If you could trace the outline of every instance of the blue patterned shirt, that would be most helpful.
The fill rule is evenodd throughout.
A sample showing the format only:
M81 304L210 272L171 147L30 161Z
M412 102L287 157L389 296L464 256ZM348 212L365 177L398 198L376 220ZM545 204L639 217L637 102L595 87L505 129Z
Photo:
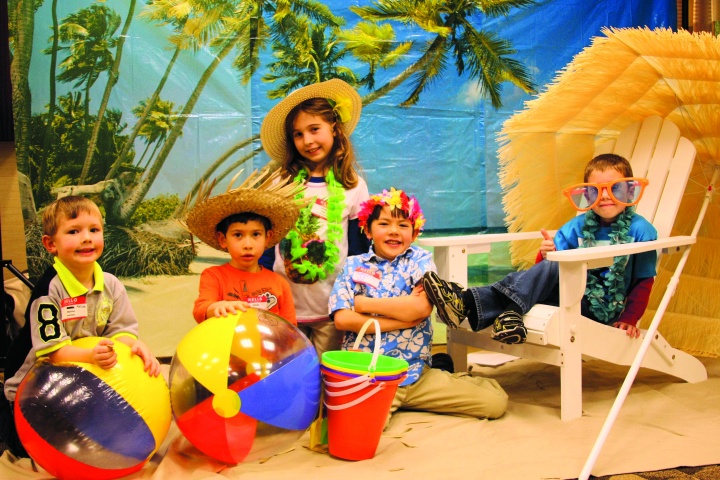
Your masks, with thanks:
M413 287L420 282L424 273L428 271L436 271L431 253L419 247L413 246L390 261L376 255L372 250L368 253L347 258L340 273L335 282L329 301L329 309L331 316L339 309L354 309L354 296L361 295L373 298L387 298L408 295L412 292ZM432 324L429 317L412 328L400 329L381 333L381 354L406 360L409 364L408 376L401 386L410 385L418 380L425 363L430 364L432 340ZM362 283L354 281L354 274L360 271L381 276L376 288L369 283ZM359 350L372 352L375 344L375 332L364 335L359 346ZM347 350L352 348L358 333L346 331L344 335L342 349Z

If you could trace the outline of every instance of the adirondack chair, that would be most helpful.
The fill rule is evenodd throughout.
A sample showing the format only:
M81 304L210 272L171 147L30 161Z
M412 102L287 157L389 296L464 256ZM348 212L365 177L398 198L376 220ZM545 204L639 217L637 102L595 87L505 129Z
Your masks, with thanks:
M657 331L657 326L644 332L640 339L632 339L619 329L601 324L580 315L580 301L585 291L587 269L611 266L614 257L654 250L666 253L687 251L694 242L697 228L691 236L669 236L697 150L689 140L680 136L679 129L673 123L654 116L625 128L616 140L597 147L596 154L613 152L630 160L635 176L649 178L649 186L636 210L656 226L659 239L655 241L553 252L547 255L547 260L559 262L560 278L560 306L536 305L523 318L528 331L526 344L506 345L490 338L491 327L478 332L466 328L448 329L448 350L458 371L467 370L467 347L471 346L559 366L561 370L561 419L566 422L582 415L582 357L586 356L622 365L631 365L645 342L645 334L651 336L651 346L644 349L641 366L666 373L689 382L698 382L707 379L707 373L702 363L693 356L673 348ZM434 260L441 278L467 285L467 254L489 252L492 243L542 238L540 232L515 233L426 238L418 241L420 245L434 247ZM679 271L666 292L665 305L657 311L662 315L679 277Z

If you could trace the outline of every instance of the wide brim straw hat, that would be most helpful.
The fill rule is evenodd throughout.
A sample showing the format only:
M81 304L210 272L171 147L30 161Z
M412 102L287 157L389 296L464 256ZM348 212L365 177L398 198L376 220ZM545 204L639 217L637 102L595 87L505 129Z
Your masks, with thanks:
M210 198L210 193L214 184L197 195L197 203L188 212L184 222L185 228L209 246L224 251L217 240L216 227L221 221L231 215L240 213L251 212L268 218L272 225L273 236L265 248L271 248L287 235L298 219L301 207L306 203L306 199L296 197L305 187L299 182L295 182L288 178L281 179L279 169L271 173L268 169L259 173L255 171L237 188L231 189L232 183L242 171L231 181L226 192Z
M294 91L270 110L263 121L260 131L261 142L265 151L274 160L282 163L285 158L287 146L285 127L285 121L290 111L303 101L314 98L325 98L337 103L342 100L349 100L351 108L350 117L347 121L339 123L346 136L350 136L359 121L362 107L361 97L355 89L347 83L338 79L332 79L324 82L309 85Z

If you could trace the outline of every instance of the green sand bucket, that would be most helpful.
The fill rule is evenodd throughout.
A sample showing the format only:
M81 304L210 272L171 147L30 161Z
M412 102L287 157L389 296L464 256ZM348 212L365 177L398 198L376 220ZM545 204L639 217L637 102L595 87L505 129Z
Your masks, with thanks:
M370 319L366 322L358 333L357 337L353 346L353 350L345 351L330 351L322 353L321 364L333 370L349 374L366 375L382 374L383 376L398 375L408 370L408 362L402 359L379 354L380 338L380 331L378 321ZM372 353L357 350L366 330L373 321L375 325L376 335L375 348Z

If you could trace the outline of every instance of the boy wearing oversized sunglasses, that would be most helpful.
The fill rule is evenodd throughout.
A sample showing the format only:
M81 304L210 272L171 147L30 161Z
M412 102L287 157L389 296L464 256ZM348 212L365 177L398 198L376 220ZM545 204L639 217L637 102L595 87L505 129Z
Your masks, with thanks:
M627 160L616 154L603 154L592 159L585 168L584 183L567 188L563 192L577 210L586 214L575 217L560 228L552 240L548 237L542 242L537 264L527 270L512 273L493 285L466 289L456 283L443 281L433 272L426 272L423 284L429 300L436 307L440 319L452 328L457 328L462 319L467 318L474 332L493 324L492 339L509 344L525 342L527 332L521 317L537 303L559 305L559 266L557 262L543 261L548 251L657 240L656 229L632 207L639 202L648 183L646 179L633 177L632 168ZM596 321L625 330L629 336L637 338L640 333L636 325L646 308L656 272L657 255L655 250L634 255L615 257L612 267L588 270L586 291L581 303L581 311L583 315Z

